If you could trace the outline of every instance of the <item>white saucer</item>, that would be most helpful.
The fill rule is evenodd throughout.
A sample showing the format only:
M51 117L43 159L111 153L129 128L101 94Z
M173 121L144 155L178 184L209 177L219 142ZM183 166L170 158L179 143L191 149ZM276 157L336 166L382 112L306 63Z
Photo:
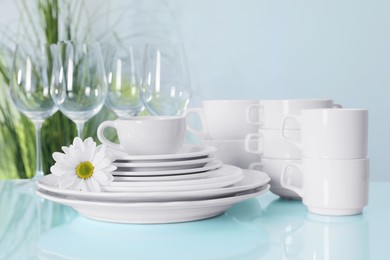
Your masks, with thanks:
M128 181L137 182L141 181L145 182L166 181L190 180L192 180L204 178L210 175L215 170L210 170L212 171L207 171L195 173L187 174L174 175L154 176L116 176L114 171L114 181Z
M174 160L187 159L191 158L193 159L205 157L215 153L217 150L214 146L197 145L184 145L177 153L173 154L149 155L129 155L125 152L111 149L108 150L115 155L114 156L117 160L133 162L138 161L152 161L167 160L165 161Z
M189 174L207 171L217 169L221 167L223 165L222 161L215 159L202 167L172 170L165 170L167 169L156 171L127 171L115 170L113 174L117 176L157 176L176 175Z
M153 162L155 161L145 162L124 163L115 161L112 164L118 167L120 170L133 172L134 171L154 171L171 170L175 170L204 167L208 162L212 161L217 157L213 156L203 158L199 159L184 160L176 161L175 160L167 161Z
M191 180L171 181L143 182L137 182L115 181L110 184L106 186L102 186L102 191L111 192L147 192L170 191L180 191L201 190L225 187L233 184L238 182L243 179L242 169L235 166L229 165L223 165L222 167L214 171L209 175L202 179Z
M261 187L267 184L270 180L267 174L259 171L251 170L243 170L244 179L228 187L204 190L186 191L144 192L84 192L72 190L67 190L59 189L57 183L57 177L51 174L43 177L37 183L37 187L43 191L55 193L52 196L64 196L70 199L79 199L105 202L103 201L118 202L157 202L209 199L230 196L237 193Z
M168 202L155 202L135 203L113 202L103 202L89 201L74 199L69 199L63 196L59 196L52 195L43 191L37 191L38 195L46 199L72 207L81 214L89 218L102 221L121 223L168 223L192 221L213 217L223 213L234 204L259 195L265 192L269 189L269 185L255 190L248 191L247 193L234 196L215 199L190 201Z

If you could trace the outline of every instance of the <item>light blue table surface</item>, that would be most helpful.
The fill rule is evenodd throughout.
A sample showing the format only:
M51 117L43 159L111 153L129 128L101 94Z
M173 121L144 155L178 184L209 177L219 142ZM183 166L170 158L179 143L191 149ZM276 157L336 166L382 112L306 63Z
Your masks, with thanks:
M158 225L136 225L108 223L91 220L79 215L72 208L41 199L32 193L22 193L17 188L19 181L0 181L0 259L171 259L333 259L389 259L388 252L390 246L390 183L371 183L369 204L361 215L346 217L332 217L320 216L308 213L300 201L292 201L282 200L269 192L256 198L237 204L222 215L211 219L186 223Z

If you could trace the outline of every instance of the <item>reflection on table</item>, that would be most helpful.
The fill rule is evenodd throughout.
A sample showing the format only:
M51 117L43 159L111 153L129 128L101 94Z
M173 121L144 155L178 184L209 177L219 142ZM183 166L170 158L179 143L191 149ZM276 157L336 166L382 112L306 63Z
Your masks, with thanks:
M0 186L0 259L177 259L368 259L374 255L378 256L378 250L371 250L372 246L377 249L380 244L381 233L373 233L372 226L383 225L385 232L390 229L388 224L384 222L378 224L390 211L373 198L369 208L361 215L346 217L327 217L308 213L300 201L283 200L270 193L238 204L221 216L205 220L186 223L150 225L134 225L99 222L83 217L71 208L41 199L32 192L26 192L19 188L22 181L1 181ZM387 186L379 185L376 192L389 193ZM378 211L383 208L380 215Z

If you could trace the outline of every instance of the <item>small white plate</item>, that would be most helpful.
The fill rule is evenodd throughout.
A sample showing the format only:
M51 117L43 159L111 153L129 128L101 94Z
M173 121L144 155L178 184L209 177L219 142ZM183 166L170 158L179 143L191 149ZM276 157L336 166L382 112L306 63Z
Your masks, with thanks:
M197 168L202 167L208 163L208 162L212 161L217 157L213 156L204 158L191 160L172 161L154 162L141 162L129 163L113 162L112 164L118 167L119 170L126 171L150 171L173 170L186 169L193 168Z
M137 182L141 181L145 182L166 181L190 180L200 179L209 176L215 170L211 170L211 171L200 172L196 173L186 174L174 175L154 176L116 176L114 172L114 181L128 181Z
M176 175L189 174L207 171L217 169L221 167L223 165L222 161L215 159L208 163L202 167L194 168L181 169L173 170L169 170L165 169L157 171L124 171L118 170L114 171L114 175L119 176L157 176Z
M108 150L115 155L113 156L118 160L131 162L140 161L151 161L168 160L166 161L173 160L187 159L194 158L192 159L206 157L214 153L218 150L213 146L197 145L184 145L177 153L173 154L149 155L129 155L123 151L119 151L111 149Z
M184 191L180 191L172 192L168 191L164 192L85 192L73 190L67 190L59 189L57 183L57 177L53 174L42 177L37 183L38 188L46 192L50 192L54 193L53 196L65 196L70 199L79 199L105 202L103 201L120 202L158 202L191 200L208 199L224 197L233 195L237 193L261 187L269 183L270 179L266 173L254 170L245 170L243 172L244 178L240 181L229 187L219 188L206 190Z
M223 165L221 168L214 171L209 175L202 179L191 180L173 181L144 182L133 182L117 181L113 182L109 185L101 187L102 191L113 192L147 192L170 191L178 191L201 190L225 187L231 185L240 181L243 177L242 169L235 166L229 165Z
M191 221L209 218L222 214L229 208L235 204L250 198L255 197L265 192L269 189L269 185L266 186L243 194L238 194L234 196L215 199L190 201L162 202L129 203L117 202L104 202L88 201L76 199L69 199L63 196L50 194L43 191L37 191L38 195L46 199L62 204L70 206L86 217L96 220L119 223L141 223L145 224L158 223L170 223Z

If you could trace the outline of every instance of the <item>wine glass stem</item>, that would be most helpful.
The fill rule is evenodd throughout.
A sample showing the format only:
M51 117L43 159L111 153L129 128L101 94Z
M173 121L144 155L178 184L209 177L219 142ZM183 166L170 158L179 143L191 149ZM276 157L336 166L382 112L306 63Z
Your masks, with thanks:
M79 122L75 122L77 130L78 136L79 137L82 139L83 137L83 132L84 124L86 123L82 122L78 121Z
M44 174L42 164L41 142L41 132L42 122L40 121L35 121L34 123L35 127L36 137L36 172L34 178L35 179L37 179L43 176Z

